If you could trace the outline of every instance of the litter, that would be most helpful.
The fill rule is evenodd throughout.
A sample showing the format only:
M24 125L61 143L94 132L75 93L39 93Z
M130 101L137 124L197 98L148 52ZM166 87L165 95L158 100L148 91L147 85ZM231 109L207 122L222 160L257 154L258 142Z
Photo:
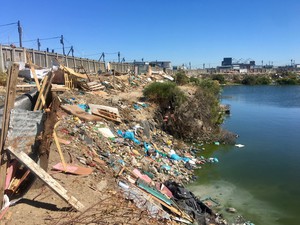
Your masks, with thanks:
M240 144L235 144L236 147L241 148L245 146L246 145Z

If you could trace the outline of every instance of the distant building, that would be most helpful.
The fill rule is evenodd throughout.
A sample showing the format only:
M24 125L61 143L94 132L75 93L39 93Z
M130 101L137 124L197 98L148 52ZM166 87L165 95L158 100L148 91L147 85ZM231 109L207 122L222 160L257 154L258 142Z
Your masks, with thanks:
M226 58L223 58L222 65L223 66L231 66L232 64L232 58L230 57Z
M149 65L153 67L159 67L165 69L172 69L171 62L169 61L152 61L148 63L150 64Z
M240 62L240 60L235 62L234 63L233 58L229 57L225 57L227 58L223 58L222 65L222 66L217 67L217 71L223 73L232 73L237 72L242 73L246 73L252 70L255 66L255 61L253 60Z

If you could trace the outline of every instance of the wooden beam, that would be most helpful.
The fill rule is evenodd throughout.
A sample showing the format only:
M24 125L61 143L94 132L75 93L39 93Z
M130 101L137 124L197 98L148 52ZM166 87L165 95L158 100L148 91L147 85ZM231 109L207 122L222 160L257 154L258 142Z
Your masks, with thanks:
M35 106L33 111L35 111L39 109L40 107L40 103L42 103L42 106L45 106L45 101L40 102L43 96L44 99L44 97L43 93L47 83L48 77L49 76L45 76L43 80L42 86L39 92L39 93Z
M71 196L65 188L64 188L54 179L36 163L25 153L21 151L19 151L15 149L11 146L7 147L7 149L11 154L12 154L32 172L39 178L47 185L57 194L65 201L78 211L83 211L84 207L75 197Z
M2 127L0 141L0 149L1 153L0 164L0 204L2 209L2 205L5 187L5 182L7 166L7 154L3 147L5 142L8 130L10 114L11 110L14 106L15 99L16 95L16 86L19 69L19 64L15 63L11 66L8 76L6 88L6 95L3 112L2 121Z
M35 69L31 61L31 59L29 53L27 55L27 60L29 64L30 69L33 75L37 88L38 91L42 90L41 89L41 87L36 74ZM42 94L41 99L44 106L45 104L45 99L43 95Z

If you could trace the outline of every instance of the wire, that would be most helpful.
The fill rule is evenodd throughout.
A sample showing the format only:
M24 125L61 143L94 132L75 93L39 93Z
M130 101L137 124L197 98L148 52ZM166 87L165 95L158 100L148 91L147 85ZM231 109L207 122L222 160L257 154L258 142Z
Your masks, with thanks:
M40 41L49 40L58 39L61 37L59 36L55 37L47 38L39 38ZM36 38L36 40L37 40L37 39Z
M12 23L4 24L0 25L0 27L12 25L17 24L17 22Z

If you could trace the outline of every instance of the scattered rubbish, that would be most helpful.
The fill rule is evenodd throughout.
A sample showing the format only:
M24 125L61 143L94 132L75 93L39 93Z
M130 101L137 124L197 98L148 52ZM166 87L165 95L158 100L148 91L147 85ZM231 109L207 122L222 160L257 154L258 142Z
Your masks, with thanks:
M98 128L98 130L104 137L109 138L115 138L115 136L111 131L109 128L103 127L105 128Z
M246 145L240 144L235 144L236 147L241 148L245 146Z
M230 207L226 209L226 211L232 213L236 213L238 211L235 209L236 208Z
M76 165L72 165L66 164L66 168L64 167L62 163L58 163L52 167L54 170L58 170L59 171L68 173L78 175L90 175L93 171L93 169L91 168L85 167L81 167Z

